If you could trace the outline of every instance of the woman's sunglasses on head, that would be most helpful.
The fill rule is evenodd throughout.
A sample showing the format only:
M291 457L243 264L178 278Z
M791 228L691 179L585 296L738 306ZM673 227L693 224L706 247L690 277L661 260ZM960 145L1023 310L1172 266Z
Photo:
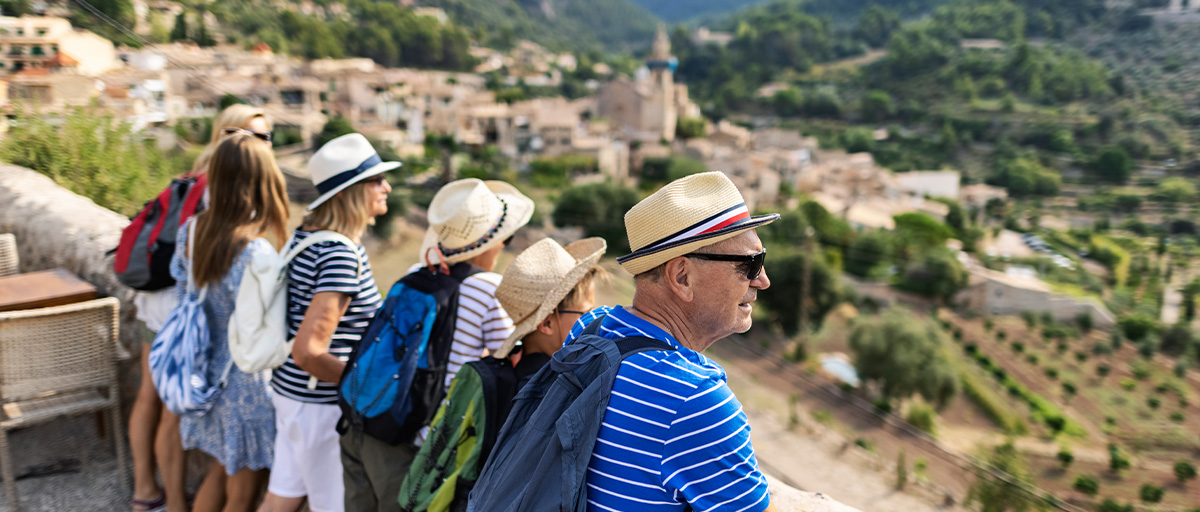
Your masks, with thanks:
M744 274L746 278L752 281L758 278L761 274L765 261L765 256L766 252L765 249L755 254L748 255L709 254L693 253L685 255L687 257L710 261L726 261L739 263L738 267L740 272Z
M272 137L272 132L262 132L241 128L232 127L230 128L225 128L222 132L227 135L238 133L245 133L253 136L265 142L271 143Z

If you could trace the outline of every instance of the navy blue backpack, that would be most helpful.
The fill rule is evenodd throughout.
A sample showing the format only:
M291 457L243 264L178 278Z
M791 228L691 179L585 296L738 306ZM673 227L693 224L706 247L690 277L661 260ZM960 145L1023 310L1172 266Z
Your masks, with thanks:
M406 275L391 288L383 305L377 313L348 361L338 387L338 402L343 414L338 426L338 433L345 434L353 424L362 432L391 445L411 443L420 429L431 421L444 397L446 369L457 319L459 288L464 279L483 270L466 263L459 263L449 267L448 273L425 267Z
M621 361L632 355L647 351L676 351L674 347L660 340L635 336L612 340L597 335L603 316L590 324L577 339L556 352L551 360L517 393L507 418L496 439L492 452L469 495L468 512L587 512L587 470Z

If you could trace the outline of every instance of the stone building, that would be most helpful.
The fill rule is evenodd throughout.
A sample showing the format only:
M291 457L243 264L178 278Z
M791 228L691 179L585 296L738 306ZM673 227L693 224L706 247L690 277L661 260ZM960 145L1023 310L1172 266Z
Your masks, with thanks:
M89 76L96 76L119 66L114 47L110 41L89 31L73 28L67 19L55 17L23 16L19 17L0 17L0 73L15 73L25 69L54 68L69 68L69 72Z
M670 53L670 42L664 26L660 26L652 51L645 68L641 69L634 78L620 77L602 86L595 99L596 116L610 120L617 135L627 139L653 143L674 140L677 122L680 117L696 117L700 115L699 108L689 100L686 86L674 83L674 74L679 62Z

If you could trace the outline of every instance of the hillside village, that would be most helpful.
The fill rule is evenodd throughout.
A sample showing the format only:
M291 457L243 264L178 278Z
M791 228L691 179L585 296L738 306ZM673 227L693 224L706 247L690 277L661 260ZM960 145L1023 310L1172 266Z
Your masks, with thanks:
M611 257L622 245L621 212L668 180L702 170L721 171L737 185L751 211L783 213L783 221L760 231L774 285L761 294L753 331L711 351L750 394L746 408L776 446L804 446L897 480L900 497L831 495L865 510L917 496L929 510L964 510L996 467L1021 479L1029 507L1108 512L1195 512L1200 489L1171 465L1200 463L1200 417L1194 405L1200 392L1197 243L1200 96L1170 84L1195 66L1183 52L1146 64L1157 48L1122 44L1148 36L1127 27L1162 27L1167 36L1200 28L1200 0L1111 0L1104 21L1121 29L1072 34L1081 52L1046 35L1073 23L1053 5L1024 0L879 2L907 16L838 3L820 4L809 17L802 2L779 1L748 7L732 19L668 27L660 22L644 47L616 57L542 40L542 44L490 26L471 26L468 64L393 68L368 57L309 58L286 36L274 48L262 33L242 36L227 17L184 1L134 0L129 33L110 38L109 25L72 26L78 10L63 2L33 2L29 15L0 17L0 154L71 185L18 148L87 115L100 120L82 129L130 137L165 156L139 177L157 189L207 142L207 122L232 102L261 106L274 122L274 145L296 209L313 198L304 162L331 133L361 132L388 158L405 161L394 177L401 212L376 228L367 249L387 280L411 263L383 259L421 231L431 190L445 180L468 176L514 181L539 202L532 232L566 240L582 235L608 237ZM889 351L916 338L934 344L920 365L925 378L949 367L953 383L888 393L886 362L906 359ZM457 38L464 11L441 1L381 2ZM363 3L279 0L246 6L348 22ZM793 468L804 491L831 482L782 449L762 454L764 463ZM572 2L541 1L538 15L563 21ZM602 296L618 301L631 290L622 273ZM767 47L784 63L736 62ZM95 202L124 215L144 199ZM878 39L863 29L874 15L888 28ZM169 20L184 21L182 37L162 38ZM1018 450L1024 462L1008 466L998 446ZM859 26L849 28L843 17L864 10ZM793 34L754 25L775 19ZM1170 101L1154 96L1153 86L1171 90Z

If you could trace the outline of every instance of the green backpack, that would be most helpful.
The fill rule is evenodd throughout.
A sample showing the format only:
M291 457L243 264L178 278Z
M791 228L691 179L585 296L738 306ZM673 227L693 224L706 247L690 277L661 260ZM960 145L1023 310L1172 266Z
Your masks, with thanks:
M498 360L490 356L463 366L452 382L449 392L430 425L429 435L415 457L407 475L402 483L398 499L401 510L416 512L453 512L466 510L468 497L508 415L517 386L517 376L509 359Z

